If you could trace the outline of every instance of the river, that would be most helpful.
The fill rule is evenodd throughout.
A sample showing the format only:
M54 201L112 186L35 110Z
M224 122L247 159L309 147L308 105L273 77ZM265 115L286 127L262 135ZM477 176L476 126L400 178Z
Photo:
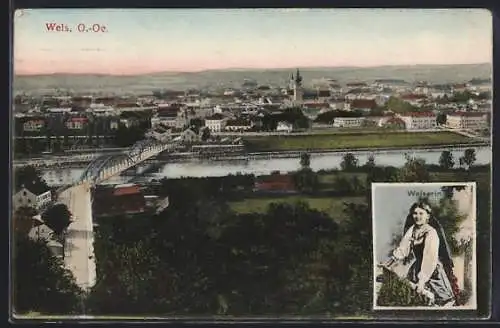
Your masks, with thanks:
M166 178L222 176L236 173L261 175L270 173L274 171L287 172L296 170L300 167L299 158L279 158L277 159L259 159L244 161L208 161L194 160L187 162L167 163L161 167L157 173L148 174L144 177L116 176L107 180L104 184L117 184L131 182L137 182L146 180ZM406 162L405 153L423 159L429 164L437 164L442 151L447 149L417 150L406 149L408 150L392 150L381 152L353 152L358 159L360 165L365 163L370 155L374 154L376 165L387 165L400 167ZM48 169L43 171L43 176L49 185L70 184L76 181L83 172L85 168L68 168L66 169ZM331 169L339 167L344 153L311 154L311 167L314 171ZM492 152L490 147L474 147L476 154L476 164L491 164ZM463 150L451 150L457 166L458 158L463 155ZM138 170L143 170L145 166L140 166Z

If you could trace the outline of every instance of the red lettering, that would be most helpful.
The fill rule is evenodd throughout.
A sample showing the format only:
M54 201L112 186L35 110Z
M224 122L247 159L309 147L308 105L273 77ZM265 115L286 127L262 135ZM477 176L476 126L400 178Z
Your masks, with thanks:
M46 23L46 27L48 31L54 31L54 30L57 25L56 23Z

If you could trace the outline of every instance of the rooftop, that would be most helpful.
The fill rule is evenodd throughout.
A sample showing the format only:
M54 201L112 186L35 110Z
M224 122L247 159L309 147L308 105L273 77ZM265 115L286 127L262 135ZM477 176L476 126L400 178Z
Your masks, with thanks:
M434 117L437 115L432 112L409 112L401 114L401 117Z
M206 118L206 120L220 120L224 119L224 116L222 114L218 113L215 114Z

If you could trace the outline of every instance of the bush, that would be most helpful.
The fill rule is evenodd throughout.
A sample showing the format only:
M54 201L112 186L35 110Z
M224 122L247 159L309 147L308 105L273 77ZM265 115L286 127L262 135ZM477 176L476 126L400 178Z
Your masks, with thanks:
M386 270L385 269L382 275L383 282L377 298L377 306L392 307L410 307L425 306L427 305L426 298L412 289L408 282L400 278L395 274Z

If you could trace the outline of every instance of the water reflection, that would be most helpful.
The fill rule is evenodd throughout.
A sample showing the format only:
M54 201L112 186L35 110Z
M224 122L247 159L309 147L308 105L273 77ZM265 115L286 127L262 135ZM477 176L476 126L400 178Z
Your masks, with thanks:
M299 158L283 158L279 159L264 159L245 161L231 162L194 160L190 162L174 163L167 163L156 173L147 174L146 180L159 179L165 177L170 178L189 177L222 176L239 173L246 174L267 174L277 170L284 172L295 171L300 167ZM414 150L404 150L380 152L373 153L377 165L387 165L399 167L406 163L405 154L423 159L429 164L438 164L441 153L445 149L423 150ZM84 168L67 168L69 169L46 170L43 175L48 184L70 184L78 179L83 172ZM339 168L344 153L330 153L326 154L311 154L311 168L316 171ZM490 147L477 147L476 152L476 164L491 164L492 152ZM128 176L115 176L105 181L104 184L118 184L141 180ZM372 152L355 152L360 164L364 164ZM463 150L451 150L456 163L463 154ZM139 172L143 171L144 165L138 168Z

